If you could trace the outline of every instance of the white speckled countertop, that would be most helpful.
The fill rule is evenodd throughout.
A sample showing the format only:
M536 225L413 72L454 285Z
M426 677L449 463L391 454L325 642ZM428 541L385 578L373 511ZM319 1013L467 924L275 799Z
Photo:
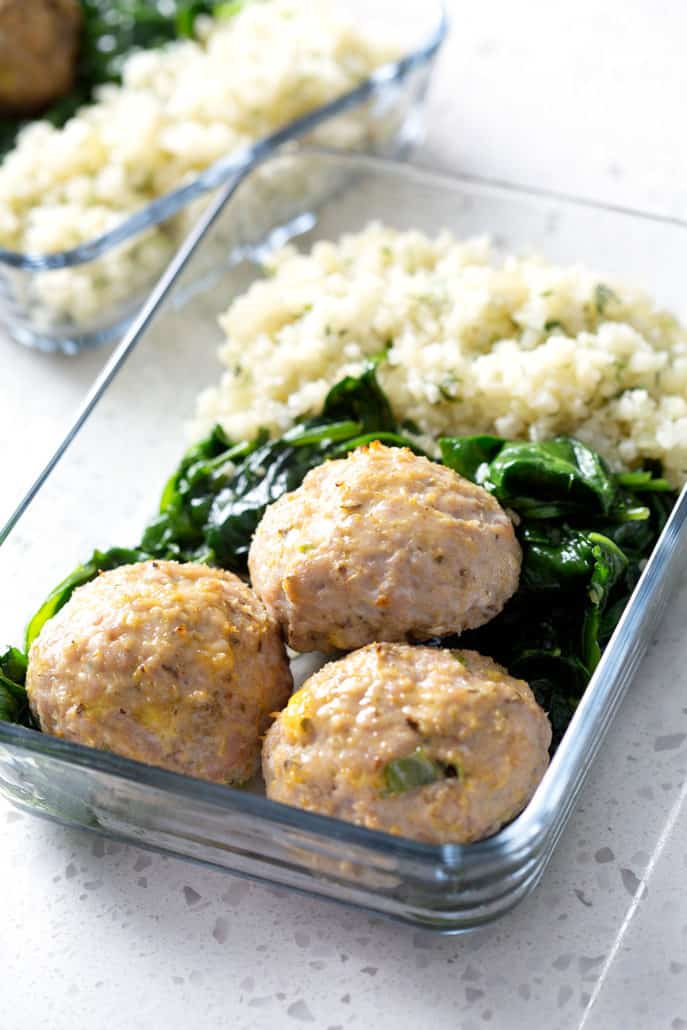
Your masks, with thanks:
M687 693L684 689L686 588L677 596L584 787L579 804L536 893L500 923L464 938L441 938L93 837L20 815L0 800L0 1030L76 1030L104 1026L174 1030L278 1028L308 1024L323 1030L347 1027L520 1030L687 1030L687 808ZM687 139L683 127L687 77L687 10L680 0L566 3L453 0L454 29L435 82L428 117L428 139L418 162L687 216ZM69 359L34 354L2 340L3 396L0 418L3 482L1 518L57 441L71 411L105 358L104 351Z

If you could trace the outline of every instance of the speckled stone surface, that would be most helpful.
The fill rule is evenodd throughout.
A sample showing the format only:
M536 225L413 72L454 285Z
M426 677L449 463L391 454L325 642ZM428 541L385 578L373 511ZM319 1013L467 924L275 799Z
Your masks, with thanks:
M0 803L0 967L0 1028L66 1030L104 1026L171 1030L293 1027L398 1029L404 1027L576 1030L687 1030L687 807L687 693L685 687L687 588L678 593L595 764L552 862L535 894L499 924L464 938L442 939L304 898L41 822ZM677 0L654 4L547 3L543 0L517 5L500 0L453 4L454 31L434 87L423 162L677 214L687 214L684 186L687 148L681 126L687 75L683 54L687 12ZM0 407L0 445L3 461L0 518L6 514L58 438L71 410L106 357L102 350L73 360L34 354L2 342L3 403Z

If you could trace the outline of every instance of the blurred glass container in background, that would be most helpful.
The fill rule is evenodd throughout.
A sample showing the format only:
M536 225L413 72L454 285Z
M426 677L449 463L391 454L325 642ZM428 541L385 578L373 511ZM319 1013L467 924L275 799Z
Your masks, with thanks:
M302 139L341 148L390 155L402 154L418 137L425 95L433 64L447 30L444 5L437 0L408 9L401 20L395 18L395 4L387 0L341 0L342 10L373 37L385 38L391 21L404 53L398 60L379 68L356 88L300 117L253 144L227 154L189 182L148 203L107 232L67 250L46 254L24 254L0 248L0 324L20 343L43 350L76 353L80 348L116 341L131 320L207 200L209 193L254 161L279 146Z

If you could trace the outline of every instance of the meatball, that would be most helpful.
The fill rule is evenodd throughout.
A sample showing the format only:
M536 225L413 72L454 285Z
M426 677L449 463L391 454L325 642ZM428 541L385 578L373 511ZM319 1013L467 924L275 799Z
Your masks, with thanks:
M269 798L419 841L466 843L488 836L517 815L528 802L547 767L552 728L526 682L512 678L494 661L475 652L377 642L323 667L294 694L267 734L263 750L263 773Z
M260 741L274 711L286 703L293 684L279 628L253 592L235 575L201 565L153 561L116 568L76 590L67 604L43 628L30 650L26 685L32 709L44 731L137 760L212 781L236 784L249 780L259 767Z
M80 39L81 19L81 7L77 0L0 0L0 111L7 113L34 113L70 91L73 83Z
M376 443L353 452L347 459L328 462L309 472L300 488L285 495L268 508L255 533L249 556L249 568L254 589L284 626L289 645L297 650L346 651L374 641L424 640L476 628L494 617L517 588L522 555L510 519L490 494L448 468L413 454L409 449L388 448Z

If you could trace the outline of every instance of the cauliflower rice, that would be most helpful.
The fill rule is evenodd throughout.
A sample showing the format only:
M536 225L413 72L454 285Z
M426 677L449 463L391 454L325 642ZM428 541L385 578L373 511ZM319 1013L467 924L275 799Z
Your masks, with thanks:
M417 231L401 232L373 223L361 233L343 236L339 242L318 242L308 254L286 246L270 258L269 277L253 284L219 320L228 338L219 353L226 370L219 385L200 395L194 431L200 435L218 421L235 440L253 436L261 426L280 433L299 415L319 411L329 387L346 374L358 374L367 358L386 352L377 374L396 412L430 435L492 433L510 438L544 439L559 433L573 433L600 451L615 468L631 467L658 458L673 486L687 481L687 330L642 292L599 276L582 266L557 267L535 257L497 257L486 238L458 242L446 231L433 240Z

